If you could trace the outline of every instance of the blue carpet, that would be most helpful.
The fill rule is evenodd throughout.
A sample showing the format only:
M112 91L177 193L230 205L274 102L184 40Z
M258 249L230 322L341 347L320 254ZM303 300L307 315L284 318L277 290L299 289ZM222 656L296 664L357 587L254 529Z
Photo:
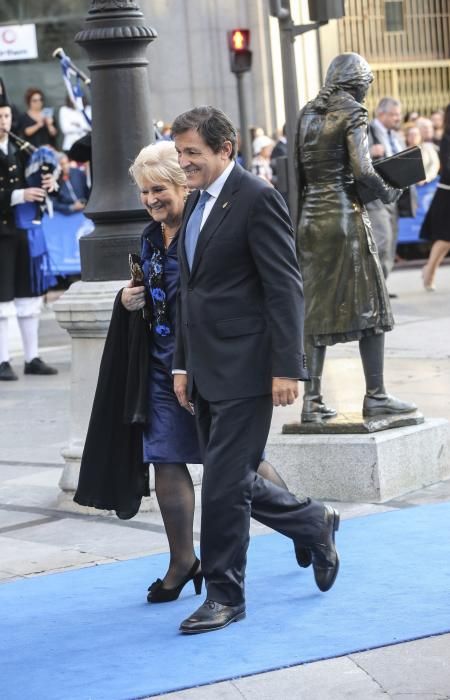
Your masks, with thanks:
M449 537L450 503L399 510L343 522L337 537L342 560L339 578L331 591L324 595L315 588L311 569L301 570L296 566L291 542L277 534L252 538L249 554L247 584L247 619L216 633L186 637L177 633L179 623L204 600L194 595L190 584L177 602L152 606L145 603L146 586L166 569L167 555L159 555L12 582L0 586L0 623L1 697L7 700L128 700L341 655L450 631L450 574Z

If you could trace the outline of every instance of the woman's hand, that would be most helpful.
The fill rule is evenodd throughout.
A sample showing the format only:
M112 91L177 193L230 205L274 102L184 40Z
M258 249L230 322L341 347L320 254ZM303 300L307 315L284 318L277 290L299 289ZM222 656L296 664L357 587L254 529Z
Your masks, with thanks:
M45 117L45 124L51 136L56 136L57 132L57 130L54 124L54 121L52 117Z
M129 311L135 311L144 308L145 304L145 287L141 286L133 287L133 282L131 279L127 286L123 288L121 297L121 301L124 307Z

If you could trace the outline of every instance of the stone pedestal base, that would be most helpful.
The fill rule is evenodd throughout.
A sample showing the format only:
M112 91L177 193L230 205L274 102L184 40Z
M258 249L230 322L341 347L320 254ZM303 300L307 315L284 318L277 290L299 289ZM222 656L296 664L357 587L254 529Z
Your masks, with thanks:
M450 477L450 423L444 419L428 419L422 424L363 434L304 434L271 436L266 449L266 458L272 462L293 492L302 496L350 502L383 502Z

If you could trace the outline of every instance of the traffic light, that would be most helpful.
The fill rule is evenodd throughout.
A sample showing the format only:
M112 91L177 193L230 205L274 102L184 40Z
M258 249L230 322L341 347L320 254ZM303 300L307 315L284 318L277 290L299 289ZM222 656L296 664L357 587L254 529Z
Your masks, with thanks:
M339 19L345 15L344 4L344 0L309 0L309 16L311 21L316 22L327 22L331 19Z
M252 53L249 49L250 39L250 29L234 29L228 32L228 43L230 54L230 63L231 71L235 73L241 73L249 71L251 69L252 57Z

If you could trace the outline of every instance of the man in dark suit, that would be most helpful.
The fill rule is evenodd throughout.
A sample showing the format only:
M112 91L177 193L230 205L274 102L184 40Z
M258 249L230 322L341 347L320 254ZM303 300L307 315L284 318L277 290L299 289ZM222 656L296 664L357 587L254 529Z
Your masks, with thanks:
M191 634L219 629L245 616L244 580L250 516L292 538L296 549L309 548L316 582L324 592L335 583L339 562L333 539L340 519L337 511L309 498L299 501L294 495L257 475L257 468L268 437L273 406L292 404L298 395L298 379L308 379L303 348L303 299L302 282L297 263L292 225L282 197L272 186L242 169L234 160L236 153L236 130L224 113L212 107L199 107L177 117L171 127L181 164L193 193L188 201L179 242L180 287L177 314L177 339L174 357L174 388L181 405L195 411L204 464L202 497L201 555L208 596L203 605L180 625L181 632Z

